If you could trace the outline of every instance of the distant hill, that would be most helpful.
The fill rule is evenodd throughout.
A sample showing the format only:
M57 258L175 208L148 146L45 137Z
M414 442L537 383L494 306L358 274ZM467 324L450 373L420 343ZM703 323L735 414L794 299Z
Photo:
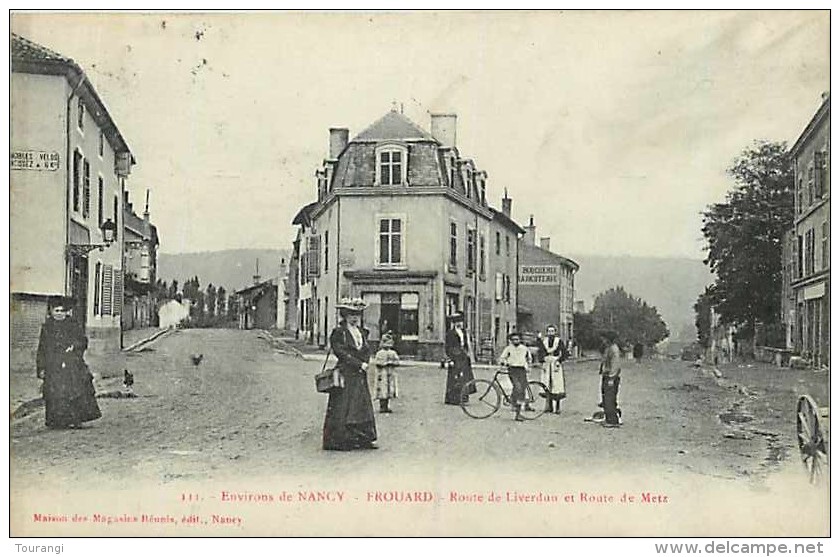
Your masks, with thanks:
M181 283L194 276L198 276L202 290L211 283L215 286L222 286L230 292L252 285L256 262L259 258L259 271L263 281L278 276L281 258L285 258L288 264L289 250L244 249L209 252L170 254L162 253L158 255L158 278L169 283L174 279Z
M713 281L713 277L702 261L685 258L658 258L623 256L570 255L572 259L579 263L581 267L575 278L575 299L584 301L586 312L591 310L596 296L609 288L620 285L631 294L641 298L651 305L656 306L667 325L673 340L693 340L695 335L693 306L699 294Z

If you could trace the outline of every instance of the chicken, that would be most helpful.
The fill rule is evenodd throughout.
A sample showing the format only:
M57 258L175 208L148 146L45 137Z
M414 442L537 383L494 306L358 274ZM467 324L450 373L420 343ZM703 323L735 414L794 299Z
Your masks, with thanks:
M126 369L124 372L124 378L123 383L127 391L130 392L133 390L134 379L134 375Z
M203 354L191 354L190 358L193 364L193 365L197 366L202 362L203 358Z

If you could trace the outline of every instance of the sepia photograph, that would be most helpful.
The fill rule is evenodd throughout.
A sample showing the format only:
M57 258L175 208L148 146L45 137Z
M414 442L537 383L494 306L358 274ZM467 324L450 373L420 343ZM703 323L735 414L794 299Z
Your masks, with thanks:
M11 538L231 538L278 537L822 538L830 536L830 10L696 10L422 11L11 11L9 17L9 396L9 529ZM64 546L22 540L16 552L62 553Z

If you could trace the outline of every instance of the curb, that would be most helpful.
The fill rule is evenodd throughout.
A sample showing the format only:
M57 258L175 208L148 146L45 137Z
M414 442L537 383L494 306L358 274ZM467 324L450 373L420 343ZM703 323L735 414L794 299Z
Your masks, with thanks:
M136 342L129 346L122 349L123 352L128 352L136 350L154 341L170 332L176 330L172 327L167 328L159 330L154 333L146 338Z

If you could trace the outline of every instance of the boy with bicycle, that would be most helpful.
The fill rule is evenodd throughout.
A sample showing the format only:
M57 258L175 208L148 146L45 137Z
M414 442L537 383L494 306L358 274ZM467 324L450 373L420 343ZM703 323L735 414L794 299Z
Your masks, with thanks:
M508 337L509 344L505 348L500 357L499 363L507 368L509 377L513 387L511 397L511 403L515 413L515 421L524 421L521 415L522 402L525 401L524 411L534 411L526 399L527 377L527 369L534 362L529 350L521 341L520 335L513 331Z

